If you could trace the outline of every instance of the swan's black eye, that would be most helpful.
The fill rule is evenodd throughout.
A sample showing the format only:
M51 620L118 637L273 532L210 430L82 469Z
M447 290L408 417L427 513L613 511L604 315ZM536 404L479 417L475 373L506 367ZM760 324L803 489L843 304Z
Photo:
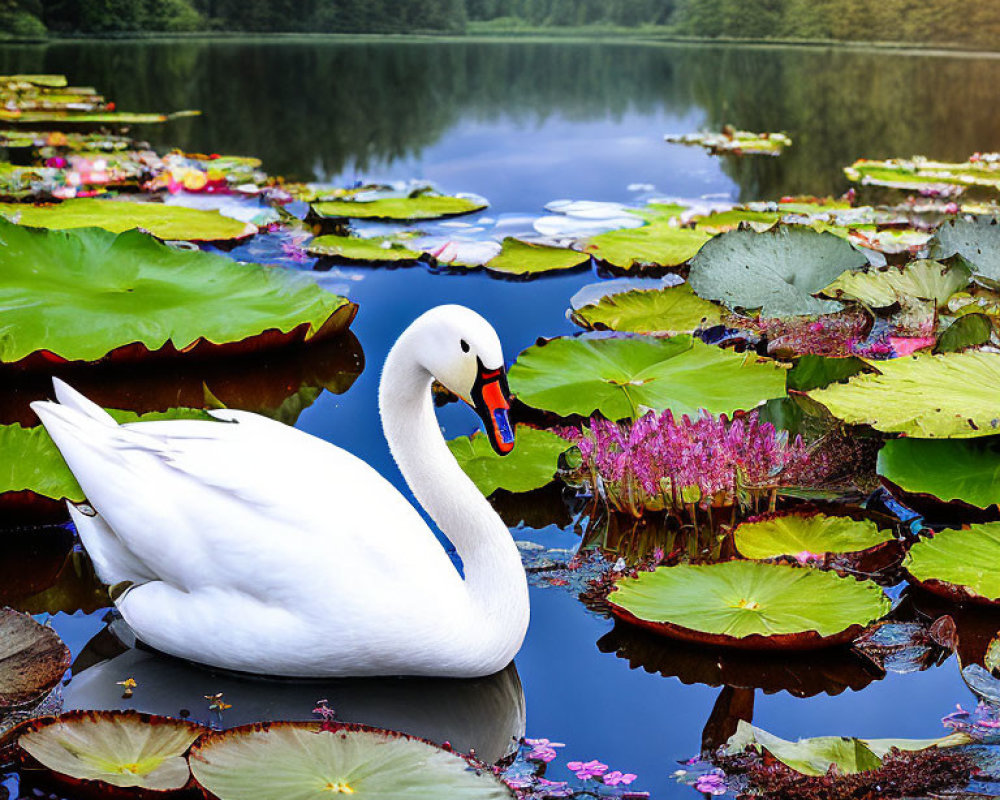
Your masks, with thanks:
M462 350L467 353L469 352L470 348L469 344L463 339L460 343Z

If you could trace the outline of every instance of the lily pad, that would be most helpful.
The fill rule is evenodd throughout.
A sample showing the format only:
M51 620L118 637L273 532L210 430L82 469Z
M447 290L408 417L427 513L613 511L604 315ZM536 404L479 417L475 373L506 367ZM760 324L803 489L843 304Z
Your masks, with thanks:
M135 228L140 228L164 240L223 241L242 239L256 234L257 226L221 215L217 212L156 203L145 203L81 198L43 206L9 203L0 204L0 215L25 226L50 229L72 229L98 227L117 234Z
M815 737L793 741L785 740L740 719L736 732L727 742L726 751L730 756L742 753L749 747L759 752L763 749L786 766L804 775L823 776L834 766L840 774L849 775L880 768L884 757L894 748L903 751L920 751L935 747L943 748L968 744L970 738L960 733L937 739L862 739L834 736Z
M485 264L487 270L498 273L519 276L536 275L552 272L570 270L589 264L591 258L588 254L569 249L549 246L509 237L503 240L502 251Z
M946 502L961 501L984 509L1000 502L1000 438L930 440L906 437L887 441L878 454L878 473L907 492L932 495Z
M746 410L785 394L785 369L781 364L749 354L739 354L708 345L688 334L669 338L635 337L610 339L562 338L529 348L520 355L509 373L510 387L522 403L564 416L575 415L591 416L596 410L609 419L636 418L649 409L659 412L669 408L677 415L698 413L702 408L714 414Z
M691 262L689 280L694 291L703 298L724 303L732 309L760 310L764 316L793 316L832 313L842 309L842 303L813 297L846 270L858 269L867 263L866 257L841 238L826 232L818 232L806 227L780 225L761 233L743 229L721 234L706 245Z
M758 560L769 559L784 555L794 556L804 553L813 555L855 553L878 547L895 539L889 531L880 530L874 522L819 514L784 514L743 523L734 530L735 545L740 554L747 558Z
M66 76L61 74L13 74L9 75L0 76L0 84L22 83L26 83L41 87L58 88L66 87L68 83Z
M472 479L483 494L488 496L500 488L513 492L525 492L545 486L555 478L559 456L571 446L570 442L551 432L518 425L515 432L516 446L510 454L503 456L496 455L485 434L477 433L470 437L460 437L448 441L449 448L462 468Z
M833 383L844 381L862 371L866 365L862 359L854 357L829 357L813 355L804 355L799 357L787 375L787 389L802 392L825 387Z
M781 154L784 148L792 144L792 140L784 133L759 133L737 130L727 124L721 132L704 132L679 135L666 135L665 142L701 146L714 155L758 155L777 156Z
M192 744L207 729L191 722L128 711L76 711L34 721L18 740L18 746L39 763L60 777L74 781L96 781L107 786L165 792L183 788L191 777L185 754Z
M95 228L72 231L51 231L21 227L0 219L0 319L0 363L19 363L33 356L40 365L51 365L52 361L95 361L105 358L141 358L162 350L162 355L212 351L216 346L246 350L298 341L319 341L346 328L356 308L342 297L327 292L305 275L235 262L223 256L169 247L138 231L115 234Z
M973 524L967 529L945 529L928 538L924 538L912 546L903 563L904 568L912 579L928 590L958 601L969 601L993 605L1000 602L1000 523Z
M319 724L297 723L259 723L204 736L190 752L191 770L199 784L220 800L321 800L340 794L383 800L414 800L435 797L463 800L496 800L514 798L511 790L488 770L474 768L465 758L424 741L399 733L349 724L332 730L321 730Z
M934 353L959 352L989 343L993 333L993 325L990 319L986 314L978 313L966 313L954 320L941 334L934 348Z
M938 228L931 246L931 255L936 258L945 258L957 254L966 260L971 266L976 276L984 279L994 286L1000 285L1000 221L995 217L977 217L971 219L967 218L951 219L946 221Z
M846 272L823 290L823 294L839 299L854 300L876 308L887 307L908 298L934 301L938 308L942 308L953 294L968 285L971 278L971 271L964 263L944 264L929 260L917 260L901 268L893 267L877 270Z
M808 649L849 642L867 625L888 613L892 605L877 584L820 570L753 561L731 561L702 565L683 564L640 573L634 578L622 578L607 599L614 615L664 635L707 644L752 649L784 648Z
M314 203L311 208L319 217L335 219L377 219L407 221L432 220L474 213L487 207L486 203L478 199L463 197L428 194L421 194L414 197L383 198L371 200L334 200Z
M622 270L638 271L648 268L667 268L680 266L692 259L711 238L711 234L691 228L684 228L658 217L644 226L618 229L599 234L584 241L580 248L599 261Z
M582 307L572 313L572 320L587 329L642 333L688 333L704 327L710 327L721 323L723 314L722 307L696 296L687 283L681 285L649 290L635 290L606 296L596 303Z
M953 188L960 190L968 186L980 186L1000 188L1000 162L995 158L977 156L965 162L946 162L934 161L918 155L910 159L868 160L862 158L843 171L849 180L867 185L873 185L932 193L946 193Z
M176 118L199 115L200 111L190 110L175 112L170 114L105 111L78 111L60 110L16 111L0 108L0 121L12 124L51 124L56 127L66 124L89 125L109 125L120 126L138 124L157 124Z
M834 416L851 424L868 424L881 431L923 438L960 438L985 436L1000 432L1000 354L968 351L933 355L925 354L868 363L879 372L856 375L847 382L808 392L810 397L827 407Z
M307 243L306 249L311 255L333 257L346 260L371 263L390 262L405 262L416 261L421 257L421 253L410 249L390 237L380 237L364 238L353 236L343 236L330 234L314 238Z
M71 653L52 628L41 625L31 617L8 608L0 608L0 709L18 708L28 705L44 696L60 683L71 662Z

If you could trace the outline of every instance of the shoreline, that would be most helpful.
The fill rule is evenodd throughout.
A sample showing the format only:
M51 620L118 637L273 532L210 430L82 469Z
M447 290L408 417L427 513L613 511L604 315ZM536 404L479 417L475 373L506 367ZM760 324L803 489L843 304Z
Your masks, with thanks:
M512 43L584 43L637 44L649 46L683 46L768 49L837 50L915 56L1000 59L1000 50L971 49L959 44L860 41L856 40L702 37L682 35L656 28L521 28L505 30L473 27L463 33L422 32L408 33L339 33L219 31L211 32L137 32L98 34L54 35L44 38L0 38L0 46L50 46L68 43L190 41L234 42L239 41L295 42L372 42L377 41L463 43L507 42Z

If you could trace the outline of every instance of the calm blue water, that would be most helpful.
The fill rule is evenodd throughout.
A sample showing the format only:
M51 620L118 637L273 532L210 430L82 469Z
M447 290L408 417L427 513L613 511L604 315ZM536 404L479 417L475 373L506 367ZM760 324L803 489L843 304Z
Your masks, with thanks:
M650 184L661 194L686 198L772 199L788 193L835 194L848 188L839 169L856 158L920 153L949 159L1000 147L995 114L1000 63L991 60L924 58L839 52L646 46L639 44L257 41L76 44L0 48L0 72L66 72L73 83L95 84L129 110L201 107L206 115L142 132L159 145L262 157L267 170L299 179L338 181L420 178L449 190L482 193L492 204L482 216L543 213L543 204L561 198L631 202L640 195L631 184ZM691 794L669 778L679 761L697 753L710 718L725 719L727 704L747 708L753 689L728 690L657 673L693 672L661 665L683 660L668 641L658 647L657 669L650 673L598 648L613 623L589 613L571 593L555 588L534 588L529 636L515 664L523 687L527 733L567 743L548 777L562 777L558 763L595 758L641 776L636 786L663 798ZM461 303L482 312L498 329L509 361L538 337L571 333L565 314L571 296L598 275L578 274L523 283L472 275L437 275L423 269L341 269L318 279L347 292L361 307L354 327L367 365L346 394L323 393L298 419L298 426L360 455L405 490L381 434L375 401L380 365L396 335L421 311L441 303ZM854 675L859 689L801 699L786 691L753 696L753 722L780 735L938 736L941 716L970 699L952 658L940 668L869 682ZM750 128L786 130L796 143L780 160L726 161L662 142L662 135L726 123ZM392 682L390 699L366 706L372 686L338 688L341 705L358 702L360 720L383 724L439 713L423 704L424 688L409 690ZM325 688L296 690L255 682L226 690L237 712L288 694L260 714L305 714ZM223 680L195 670L164 676L159 710L179 709L193 697L216 691ZM55 627L77 653L103 628L102 614L55 617ZM439 412L447 436L471 432L478 424L471 411L451 404ZM550 545L573 546L574 533L517 529L516 538L537 538ZM802 685L831 665L821 652L812 666L799 670ZM127 676L111 671L95 691ZM458 705L478 709L475 692ZM475 724L499 724L499 711Z

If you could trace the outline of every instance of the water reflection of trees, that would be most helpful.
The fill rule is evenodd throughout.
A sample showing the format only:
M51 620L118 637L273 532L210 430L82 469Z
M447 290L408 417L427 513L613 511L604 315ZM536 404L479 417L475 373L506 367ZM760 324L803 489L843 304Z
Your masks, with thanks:
M0 71L67 72L74 82L95 83L124 108L140 110L202 108L206 115L143 132L165 145L183 142L188 148L262 155L270 172L308 179L418 155L460 121L541 125L554 116L573 121L620 120L627 114L701 113L713 127L728 123L755 130L788 130L796 144L779 159L725 159L723 168L739 183L744 199L847 188L840 169L855 158L925 153L944 158L964 158L973 151L999 148L992 112L1000 70L1000 61L989 59L917 57L841 50L715 47L662 47L637 44L443 41L433 45L410 41L261 40L64 43L44 47L8 47L0 50Z

